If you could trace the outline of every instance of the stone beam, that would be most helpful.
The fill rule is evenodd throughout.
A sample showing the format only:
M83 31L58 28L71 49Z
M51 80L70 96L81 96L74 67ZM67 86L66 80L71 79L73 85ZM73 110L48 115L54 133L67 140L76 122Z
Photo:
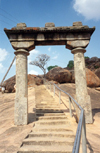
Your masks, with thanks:
M53 23L47 23L46 22L45 27L38 28L40 27L26 27L26 25L23 26L19 24L15 27L10 30L9 30L5 28L4 30L6 33L14 49L16 49L16 47L18 44L21 49L22 44L25 50L27 44L28 47L29 45L28 50L30 50L34 49L35 46L50 45L66 45L66 49L67 48L71 50L74 48L73 44L77 44L81 43L85 41L84 47L86 47L88 44L91 36L95 29L95 27L91 28L90 28L87 26L83 26L81 22L80 23L79 25L78 25L74 23L73 26L65 27L55 27L55 24ZM80 46L82 46L81 44Z

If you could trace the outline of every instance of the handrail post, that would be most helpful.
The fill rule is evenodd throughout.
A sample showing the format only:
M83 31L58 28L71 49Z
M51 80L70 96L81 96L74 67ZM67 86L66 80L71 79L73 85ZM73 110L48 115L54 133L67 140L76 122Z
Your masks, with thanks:
M71 98L69 96L69 105L70 117L72 117L72 113L71 104Z
M83 113L83 117L82 130L82 151L83 153L87 153L86 140L86 129L85 118L84 111Z
M59 91L59 104L61 104L61 91Z
M54 87L54 97L55 95L55 85Z

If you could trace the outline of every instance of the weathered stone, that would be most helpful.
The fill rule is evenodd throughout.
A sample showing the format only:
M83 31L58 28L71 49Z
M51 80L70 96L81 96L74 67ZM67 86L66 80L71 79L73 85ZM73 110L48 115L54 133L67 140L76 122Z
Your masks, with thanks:
M23 27L27 27L25 23L18 23L16 27L20 28Z
M100 68L98 68L95 72L95 73L99 78L100 80ZM100 63L100 62L99 61L99 63Z
M45 24L45 27L55 27L55 25L56 24L52 23L49 22Z
M87 93L86 82L85 70L83 58L83 49L79 52L79 47L81 47L85 48L88 44L90 40L90 38L96 27L90 28L87 26L82 26L82 22L77 22L72 24L74 25L70 27L61 28L63 27L56 28L54 24L55 23L46 23L45 27L43 28L34 28L36 27L31 28L27 28L25 24L20 23L22 24L17 25L17 27L10 29L12 30L4 29L13 47L16 51L17 60L16 65L17 63L16 72L17 72L16 76L17 80L16 85L16 95L15 114L15 124L27 124L27 86L25 82L22 82L26 80L27 83L27 77L26 73L27 69L25 65L25 62L27 62L27 58L25 57L28 55L28 51L29 51L35 48L35 46L46 45L66 45L66 49L67 48L71 50L75 48L78 48L77 52L74 49L75 53L75 73L76 87L77 99L80 105L81 105L82 103L83 108L85 107L86 120L87 124L92 122L91 111L91 106L89 97ZM22 51L23 49L26 50L24 54ZM89 106L90 104L90 108L88 110L87 106ZM71 36L69 41L68 35ZM23 76L23 80L21 79L21 75ZM79 91L83 91L82 95ZM81 59L78 62L77 59ZM79 71L79 75L78 77L78 73ZM24 101L24 103L21 102ZM80 85L77 84L79 83ZM21 86L22 83L22 88ZM27 51L27 55L26 54Z
M46 45L66 45L66 49L67 48L71 50L75 47L73 46L79 47L84 47L84 48L88 45L90 38L92 34L96 27L90 28L86 26L79 26L61 27L55 27L54 23L47 23L46 22L45 27L40 28L36 27L26 27L22 25L22 28L19 23L19 27L17 29L16 27L11 29L12 30L4 29L4 30L6 33L11 42L14 49L16 50L16 46L19 46L21 48L22 45L24 45L24 49L26 49L26 46L32 46L28 48L28 52L29 51L35 48L35 46ZM80 23L77 24L80 25ZM70 41L74 40L73 41L73 42ZM19 42L18 44L16 43ZM81 41L78 41L79 40ZM78 45L79 43L79 46Z
M87 58L85 59L86 67L92 71L97 73L95 74L100 78L98 75L100 66L100 58L96 57L91 57L93 58Z
M72 53L74 53L74 65L75 77L76 93L76 97L77 101L81 107L85 110L85 115L86 123L92 123L93 121L92 116L91 105L90 96L88 95L87 88L86 78L85 65L84 57L84 53L86 50L81 48L77 48L73 50L72 49Z
M99 61L99 58L97 57L93 57L89 59L89 62L95 62Z
M14 92L14 86L16 82L15 76L14 76L10 78L5 81L4 81L3 85L4 83L5 88L9 93Z
M96 88L95 89L99 91L100 91L100 87Z
M56 67L52 69L46 74L46 78L49 80L52 80L57 82L60 83L64 83L71 82L71 73L67 70L60 67Z
M94 72L93 72L87 68L85 69L86 71L86 78L87 86L90 87L96 87L100 86L100 79L96 76ZM71 72L72 76L71 82L74 83L75 83L75 77L74 70L69 71Z
M82 22L73 22L73 26L82 26Z
M100 80L95 73L90 70L86 68L86 79L88 87L99 87L100 85Z
M28 123L28 94L27 79L27 56L29 53L25 50L21 51L23 50L20 51L22 52L18 51L15 52L16 56L16 90L15 105L15 110L14 119L15 125L24 125Z
M35 48L34 41L26 41L22 42L24 41L16 42L18 41L14 42L12 41L11 43L13 48L16 50L19 49L26 49L30 51L32 47L33 50Z
M70 46L73 48L82 47L84 48L88 46L89 42L89 40L75 40L73 41L67 41L67 43L66 48L68 44Z

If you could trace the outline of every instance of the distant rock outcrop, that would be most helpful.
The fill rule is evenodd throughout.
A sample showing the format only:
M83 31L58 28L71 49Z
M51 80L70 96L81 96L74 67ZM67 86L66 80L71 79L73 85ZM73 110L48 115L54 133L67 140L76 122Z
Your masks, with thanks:
M85 59L86 67L92 71L94 71L99 68L100 68L100 58L96 57L91 57L93 58L87 58Z
M37 75L39 76L29 74L28 77L28 87L34 86L35 85L39 85L43 84L43 80L42 76ZM16 83L16 77L14 76L10 78L5 81L4 81L3 85L4 85L6 90L8 93L15 92L15 88L14 87Z
M100 85L100 80L95 73L90 70L86 68L86 74L87 86L90 87L99 87Z
M99 87L100 85L100 80L95 73L90 70L87 68L86 69L86 76L87 86L90 87ZM75 79L74 70L72 70L70 71L72 75L72 79L71 82L74 83L75 83Z
M6 90L7 90L8 93L15 92L14 85L16 84L16 80L15 76L14 76L10 78L5 81L4 81L3 85L4 85Z
M56 67L52 69L46 74L46 78L50 81L52 80L57 82L60 83L64 83L71 82L71 73L67 70L60 67Z
M86 72L86 76L87 86L90 87L100 87L100 58L96 57L91 57L93 58L85 58ZM46 78L50 81L55 81L57 83L75 83L74 69L73 68L68 70L68 67L64 68L58 67L56 67L52 69L46 74ZM43 76L41 75L33 75L29 74L28 77L28 87L34 86L35 85L39 85L43 84ZM14 86L16 83L15 76L14 76L10 78L3 83L6 89L9 93L11 92L15 92L15 90Z
M100 78L100 68L99 68L95 70L95 74Z

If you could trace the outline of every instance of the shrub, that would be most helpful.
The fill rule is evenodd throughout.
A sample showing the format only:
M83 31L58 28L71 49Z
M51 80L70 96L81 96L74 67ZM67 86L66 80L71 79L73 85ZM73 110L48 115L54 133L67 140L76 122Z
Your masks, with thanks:
M51 66L47 67L48 71L49 71L53 68L58 67L56 64L55 66Z
M67 66L69 68L73 68L74 66L74 61L72 60L70 60Z

